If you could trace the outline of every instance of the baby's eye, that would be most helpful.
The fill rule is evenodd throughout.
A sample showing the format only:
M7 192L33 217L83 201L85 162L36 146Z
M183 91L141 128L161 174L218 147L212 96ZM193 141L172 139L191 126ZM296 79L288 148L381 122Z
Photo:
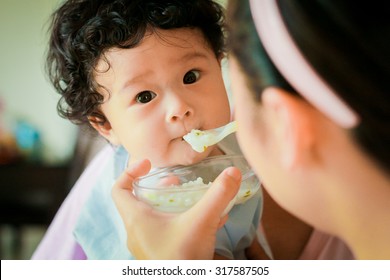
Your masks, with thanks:
M149 102L156 97L156 94L150 91L144 91L137 94L136 99L137 102L140 103L147 103Z
M192 71L187 72L183 78L184 85L185 84L191 84L195 82L199 79L200 75L199 71L195 70L190 70Z

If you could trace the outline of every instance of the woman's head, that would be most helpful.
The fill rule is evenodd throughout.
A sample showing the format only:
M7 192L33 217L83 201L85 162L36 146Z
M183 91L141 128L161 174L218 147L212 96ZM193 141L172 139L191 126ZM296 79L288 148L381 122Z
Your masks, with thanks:
M354 183L367 184L365 176L379 171L388 176L390 154L387 146L390 139L389 120L390 107L388 95L390 87L387 80L390 74L390 26L387 9L381 3L373 4L339 1L256 1L252 3L276 2L278 10L290 36L306 62L337 97L345 106L346 110L358 117L345 124L335 113L339 113L336 107L322 108L323 104L314 103L295 81L285 75L283 67L274 61L273 50L265 45L265 39L258 32L258 22L254 22L253 15L265 18L264 9L251 10L249 1L230 0L228 9L229 39L233 63L232 85L234 96L236 117L239 122L238 137L242 148L249 161L260 176L272 196L284 207L310 223L332 232L335 221L329 221L333 214L340 220L342 214L331 213L330 209L352 209L351 205L346 206L344 198L337 201L335 192L346 191L335 187L349 183L351 188L357 187ZM312 76L302 76L299 83L311 83ZM274 28L269 33L278 33L280 29ZM319 94L315 89L312 95ZM289 65L297 68L301 65Z
M350 126L350 133L361 147L374 158L381 167L388 171L390 166L390 154L386 143L390 141L389 119L390 107L388 95L390 87L387 81L390 74L390 43L389 39L390 31L389 12L381 1L369 5L352 2L338 1L282 1L275 1L285 26L298 49L306 61L314 70L317 74L347 106L353 112L357 114L358 122ZM280 70L285 70L276 67L262 43L253 20L254 13L262 20L265 16L262 10L252 6L251 13L249 1L231 1L229 9L229 20L231 32L229 41L231 49L246 77L247 82L258 101L265 87L273 86L280 87L290 92L296 91L306 99L305 94L299 91L294 82L281 75ZM304 76L301 83L309 83L308 78ZM337 108L327 108L332 114ZM270 33L280 32L272 29ZM286 61L290 58L285 56Z
M91 116L95 117L103 124L106 120L105 116L100 112L99 107L103 101L103 97L97 89L97 84L94 79L95 68L99 60L103 58L106 51L113 48L133 48L139 45L147 32L160 29L195 28L200 30L209 46L219 59L224 53L223 12L219 5L210 0L174 0L170 1L146 0L115 0L110 1L84 0L70 0L63 3L53 15L52 19L50 43L47 61L47 69L51 80L56 89L62 96L57 107L60 115L78 124L88 123Z

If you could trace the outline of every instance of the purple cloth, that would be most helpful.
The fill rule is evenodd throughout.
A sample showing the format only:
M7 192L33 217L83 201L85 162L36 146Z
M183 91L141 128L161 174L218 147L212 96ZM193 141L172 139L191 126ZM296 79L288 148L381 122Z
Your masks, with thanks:
M111 146L107 145L94 158L80 177L61 206L44 236L37 248L33 254L31 259L40 260L81 260L86 259L86 255L74 238L73 231L79 216L81 210L90 193L92 188L95 184L99 174L103 171L109 158L113 156L114 150Z

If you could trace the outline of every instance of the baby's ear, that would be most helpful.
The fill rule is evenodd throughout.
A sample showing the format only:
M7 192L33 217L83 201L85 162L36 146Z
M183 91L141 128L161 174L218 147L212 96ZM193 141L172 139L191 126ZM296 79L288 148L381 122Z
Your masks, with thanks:
M308 164L308 160L315 159L314 145L316 136L313 124L313 118L315 120L314 111L308 103L301 99L292 95L280 88L266 88L262 95L262 103L267 109L272 111L272 117L277 119L272 122L278 127L273 130L275 131L276 143L278 143L280 152L280 160L283 166L288 169L294 169L300 166Z
M106 139L112 144L115 145L120 145L120 143L114 132L110 123L108 120L101 120L103 119L95 116L89 116L88 119L92 127L102 136Z

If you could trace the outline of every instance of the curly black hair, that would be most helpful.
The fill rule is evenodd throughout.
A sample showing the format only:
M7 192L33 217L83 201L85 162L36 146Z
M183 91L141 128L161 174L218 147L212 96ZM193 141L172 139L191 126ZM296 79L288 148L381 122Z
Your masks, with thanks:
M99 107L103 101L103 97L97 90L97 85L93 78L96 64L103 57L105 52L113 47L122 48L133 48L140 44L147 31L154 31L159 29L194 28L201 30L207 42L217 57L221 57L225 51L224 24L224 11L222 6L211 0L75 0L66 0L53 14L51 20L49 46L47 56L46 67L50 80L61 97L57 105L57 110L60 116L78 124L89 124L89 117L96 117L102 125L106 120L105 116L100 112Z

